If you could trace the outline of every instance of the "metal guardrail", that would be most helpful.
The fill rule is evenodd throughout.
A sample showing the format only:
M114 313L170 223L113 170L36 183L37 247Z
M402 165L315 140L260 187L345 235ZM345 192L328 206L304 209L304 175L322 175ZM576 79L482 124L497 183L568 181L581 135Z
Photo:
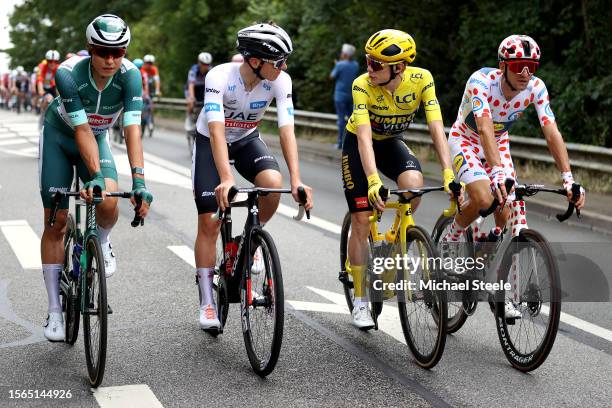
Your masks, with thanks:
M603 147L572 143L566 143L572 167L610 174L612 174L612 149ZM546 141L542 139L530 138L512 135L511 140L512 156L518 158L541 163L553 164L554 160L547 147ZM334 114L295 110L295 126L310 129L317 129L335 135L337 131L337 116ZM424 145L432 145L433 143L429 134L427 125L413 123L405 137L406 141ZM184 111L186 103L184 99L176 98L159 98L154 107L158 109ZM263 119L270 121L276 121L276 107L268 107ZM445 133L449 133L450 128L445 128Z

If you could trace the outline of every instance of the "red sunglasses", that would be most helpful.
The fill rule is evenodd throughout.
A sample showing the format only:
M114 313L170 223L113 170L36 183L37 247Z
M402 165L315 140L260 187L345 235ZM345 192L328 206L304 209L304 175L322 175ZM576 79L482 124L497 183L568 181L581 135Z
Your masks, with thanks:
M505 61L510 71L517 74L521 74L526 68L529 75L534 75L539 65L539 62L530 60L511 60L509 61Z
M97 46L92 46L92 53L102 58L106 58L111 57L115 59L123 57L126 53L126 48L116 48Z
M368 67L372 68L373 71L379 71L383 70L385 66L394 65L399 63L400 62L394 63L386 63L380 62L374 59L368 55L366 53L366 62Z

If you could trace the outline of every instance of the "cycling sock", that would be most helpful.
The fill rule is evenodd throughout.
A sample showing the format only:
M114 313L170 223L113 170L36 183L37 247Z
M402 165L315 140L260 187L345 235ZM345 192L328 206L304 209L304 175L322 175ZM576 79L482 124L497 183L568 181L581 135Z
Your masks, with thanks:
M365 265L353 265L351 264L350 268L353 279L354 291L354 296L356 300L364 298L364 273Z
M42 267L44 280L48 296L48 312L50 313L54 312L61 313L62 309L60 301L59 288L59 282L60 274L63 268L63 264L43 264Z
M456 220L454 220L448 233L445 237L444 239L448 242L458 242L460 238L464 231L464 228L459 225Z
M109 235L111 231L112 228L104 228L99 225L97 227L99 240L101 245L106 244L109 240Z
M214 268L197 268L196 273L198 277L199 287L201 295L201 302L200 307L202 307L213 303L212 289L212 285L214 273Z

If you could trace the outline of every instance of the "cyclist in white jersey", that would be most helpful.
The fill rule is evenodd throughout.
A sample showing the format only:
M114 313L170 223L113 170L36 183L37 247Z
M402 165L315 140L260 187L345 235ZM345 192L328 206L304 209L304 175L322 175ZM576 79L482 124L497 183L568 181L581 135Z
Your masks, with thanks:
M244 57L244 63L225 63L214 68L206 75L204 105L196 125L197 132L193 154L192 180L195 200L198 211L198 230L194 249L197 275L201 297L199 324L204 329L220 327L212 295L212 283L216 252L216 242L219 231L219 223L210 219L219 206L224 210L228 205L228 192L235 182L230 165L231 159L240 174L258 187L282 188L282 178L277 161L260 137L257 127L272 99L276 100L280 141L290 175L290 183L294 199L298 201L297 188L303 185L307 194L306 210L312 208L312 189L302 183L299 170L297 146L294 131L291 77L285 72L287 59L293 50L290 38L283 29L273 24L262 23L245 28L238 32L237 49ZM260 198L259 216L262 223L267 222L276 211L281 197L277 194L271 194ZM254 268L261 266L261 251L258 247L254 256Z
M457 215L444 242L458 242L465 228L478 217L478 210L490 207L495 196L502 203L507 199L514 202L514 193L505 189L504 183L506 178L517 180L511 155L508 131L513 123L520 118L529 105L534 105L547 144L562 178L564 188L568 191L568 200L572 200L571 188L575 182L571 172L567 150L550 105L550 99L544 82L534 74L539 64L540 48L531 37L524 35L511 35L502 41L498 49L499 69L483 68L473 73L467 82L458 115L449 135L449 145L458 179L465 183L470 199L462 209L462 213ZM496 224L487 237L488 241L497 241L513 206L515 211L524 210L524 203L513 202L510 207L506 205L503 212L499 210L494 213ZM521 315L506 304L506 317L517 317ZM581 195L576 202L576 208L581 209L586 201L583 189Z

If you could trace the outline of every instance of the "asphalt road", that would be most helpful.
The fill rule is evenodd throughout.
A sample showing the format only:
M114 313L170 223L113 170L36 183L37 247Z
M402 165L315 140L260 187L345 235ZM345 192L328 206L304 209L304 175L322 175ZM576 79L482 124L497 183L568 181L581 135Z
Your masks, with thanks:
M481 306L460 332L448 337L444 357L432 371L419 369L402 339L398 320L391 305L379 331L364 333L353 328L342 299L342 287L337 280L339 235L337 231L347 208L342 193L339 166L312 161L301 161L302 179L316 190L314 214L320 222L295 222L288 217L295 206L289 197L283 199L284 208L265 227L276 240L283 268L286 309L284 343L276 370L264 380L252 373L244 348L237 305L232 306L225 333L215 339L200 331L197 324L198 301L192 266L168 247L190 251L195 237L197 213L192 197L189 173L191 162L184 134L157 128L154 138L145 140L147 183L155 198L144 228L133 229L129 225L132 214L128 201L121 202L121 216L111 236L118 260L118 272L108 281L109 301L115 313L110 316L108 358L104 383L95 393L87 386L84 352L81 337L73 347L47 342L42 336L42 323L46 315L46 296L40 265L38 241L43 229L42 207L38 190L36 117L29 114L16 115L0 110L0 259L4 260L0 278L0 406L44 406L107 407L131 397L141 402L124 406L184 407L217 405L286 406L466 406L575 406L608 407L611 403L612 353L612 317L609 303L564 303L562 324L553 349L545 364L531 374L522 374L510 367L501 350L490 311ZM567 254L577 254L601 267L601 287L609 289L611 236L560 224L530 212L528 224L562 246ZM446 203L444 194L431 194L424 199L415 219L429 231ZM70 390L72 399L10 399L16 390L50 390ZM122 189L131 186L125 150L114 147ZM588 268L575 267L576 281L591 279ZM236 228L244 217L236 210ZM303 306L294 308L291 301L301 301ZM24 251L17 242L29 242Z

